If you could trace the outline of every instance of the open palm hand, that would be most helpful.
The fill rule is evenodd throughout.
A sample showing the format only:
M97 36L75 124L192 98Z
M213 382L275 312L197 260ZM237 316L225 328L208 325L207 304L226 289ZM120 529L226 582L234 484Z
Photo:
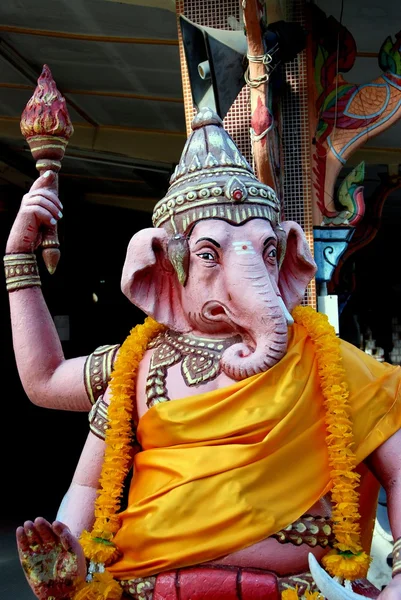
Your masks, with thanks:
M40 517L34 520L25 522L23 527L19 527L16 533L19 558L29 584L36 597L42 600L52 599L57 600L72 598L77 582L85 578L86 568L85 559L79 542L71 533L67 526L56 521L52 524Z

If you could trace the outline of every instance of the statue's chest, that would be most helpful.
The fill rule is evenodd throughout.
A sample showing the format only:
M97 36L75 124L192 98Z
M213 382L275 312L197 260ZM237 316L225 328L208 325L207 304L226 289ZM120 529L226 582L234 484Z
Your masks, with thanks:
M149 347L151 354L145 383L146 404L148 408L157 403L164 402L177 398L209 391L220 387L224 387L233 383L231 379L221 373L220 360L223 353L232 344L241 341L241 336L234 336L229 338L213 339L194 337L167 331L154 338Z

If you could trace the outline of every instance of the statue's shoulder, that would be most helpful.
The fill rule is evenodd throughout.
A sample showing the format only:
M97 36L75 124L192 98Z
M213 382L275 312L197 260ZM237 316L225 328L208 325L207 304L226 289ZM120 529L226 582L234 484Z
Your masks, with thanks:
M393 365L387 362L383 362L352 344L344 340L340 339L340 347L343 360L343 366L346 372L350 384L357 379L361 382L367 383L384 376L391 376L401 380L401 369L399 365Z

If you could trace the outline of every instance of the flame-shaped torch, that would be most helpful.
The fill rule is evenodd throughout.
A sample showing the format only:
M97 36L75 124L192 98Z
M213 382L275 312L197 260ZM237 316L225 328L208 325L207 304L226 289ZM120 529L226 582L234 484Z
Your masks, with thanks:
M65 99L58 90L48 65L44 65L33 95L27 104L22 114L20 126L22 134L29 145L32 155L36 162L36 168L41 175L51 169L55 174L53 191L58 192L58 174L68 141L74 131L66 105ZM60 256L57 226L46 228L43 232L41 245L43 259L48 270L52 275L56 269Z

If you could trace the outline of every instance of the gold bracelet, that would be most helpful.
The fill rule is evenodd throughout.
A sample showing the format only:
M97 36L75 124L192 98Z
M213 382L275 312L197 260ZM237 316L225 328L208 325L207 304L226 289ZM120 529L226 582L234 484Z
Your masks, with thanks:
M401 573L401 537L394 542L392 555L393 554L392 576L393 577Z
M7 291L10 292L36 286L41 286L41 283L35 254L28 254L22 253L20 254L9 254L4 256L5 275Z

